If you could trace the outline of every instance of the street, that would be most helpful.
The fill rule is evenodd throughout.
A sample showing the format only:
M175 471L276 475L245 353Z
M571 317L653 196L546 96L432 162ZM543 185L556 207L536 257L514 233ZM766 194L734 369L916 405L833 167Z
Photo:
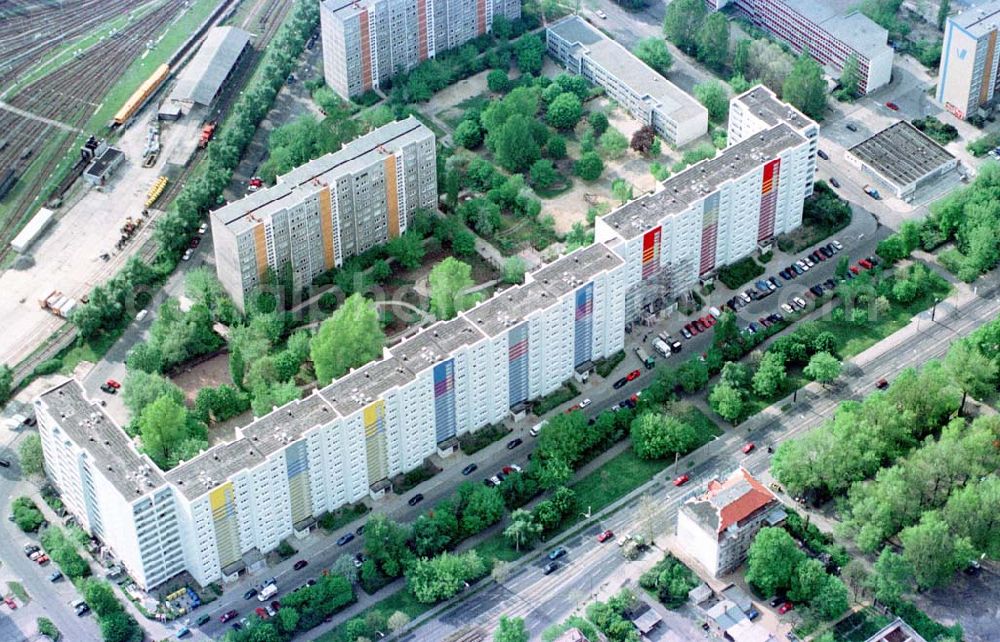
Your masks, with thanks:
M669 483L675 472L671 467L618 503L620 510L603 517L599 514L583 531L547 543L522 563L501 586L489 580L484 588L451 605L410 634L405 640L442 639L464 627L479 626L492 631L501 615L523 617L533 637L569 616L579 603L602 587L613 591L615 570L623 563L620 551L611 541L600 545L594 537L608 527L621 534L636 529L644 518L653 520L654 532L672 532L678 505L712 479L725 475L740 464L758 477L766 477L770 459L765 447L814 429L830 418L841 401L861 399L875 390L874 384L881 377L891 381L901 370L943 357L952 343L1000 313L997 275L992 275L978 287L978 296L964 291L940 304L933 323L928 312L921 313L912 323L847 363L841 384L828 391L814 383L799 392L798 401L783 412L779 409L791 401L785 399L679 461L679 468L689 473L691 481L680 489ZM570 550L561 568L549 576L541 574L545 553L558 544ZM638 498L645 493L651 496L657 509L651 516L641 516ZM759 447L749 455L743 455L739 448L749 440ZM780 499L790 501L783 493Z

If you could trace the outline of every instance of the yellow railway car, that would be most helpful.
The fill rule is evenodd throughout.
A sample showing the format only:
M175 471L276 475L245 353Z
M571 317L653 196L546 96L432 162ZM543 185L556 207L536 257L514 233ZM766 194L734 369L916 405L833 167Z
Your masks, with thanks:
M166 64L161 64L150 77L145 80L139 88L135 91L114 116L113 123L116 126L121 126L131 118L145 103L148 99L163 83L169 75L170 71L170 67Z

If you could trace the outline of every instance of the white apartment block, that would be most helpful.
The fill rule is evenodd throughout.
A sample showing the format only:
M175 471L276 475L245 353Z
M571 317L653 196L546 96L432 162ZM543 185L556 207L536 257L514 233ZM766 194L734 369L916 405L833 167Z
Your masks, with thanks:
M300 288L325 271L342 265L344 260L405 233L410 217L417 208L435 208L437 200L435 136L428 128L412 117L390 123L345 145L341 150L311 161L278 178L277 183L216 210L211 215L215 257L219 279L239 309L244 309L246 296L257 288L270 268L277 276L290 265L295 288Z
M949 17L946 23L936 100L958 118L965 119L981 110L986 111L995 105L998 92L998 66L1000 62L1000 51L997 46L998 32L1000 28L1000 0L972 6Z
M215 446L164 474L135 449L123 431L71 380L43 394L36 401L47 471L81 525L109 546L140 585L150 589L185 570L200 584L233 580L246 570L253 570L287 537L306 533L322 513L385 491L391 477L418 467L429 456L452 447L456 436L502 420L522 410L529 401L549 393L594 361L621 350L624 344L624 263L608 246L592 244L527 275L525 285L507 289L452 320L435 324L385 351L381 359L357 369L302 400L287 404L237 430L234 440Z
M322 0L320 16L325 80L328 85L341 96L347 99L380 87L395 75L405 72L441 52L456 47L491 31L494 18L502 15L513 21L521 16L521 0Z
M708 112L698 101L681 90L632 54L621 45L606 36L578 16L570 15L549 26L546 31L547 49L550 56L574 73L605 89L609 96L624 107L639 121L654 128L663 139L675 146L682 146L707 133Z
M625 259L627 267L627 318L631 319L645 312L654 312L664 303L695 287L701 279L709 278L715 271L769 245L776 236L801 226L804 197L812 192L815 170L815 138L808 138L799 131L818 133L818 125L796 112L777 108L768 114L756 109L755 118L765 122L773 118L775 125L763 130L746 118L729 146L712 159L702 161L662 182L654 193L637 198L595 221L595 241L608 244ZM731 109L743 115L741 104L766 103L764 94L752 99L753 90L731 100Z
M718 10L731 6L737 14L747 18L751 23L790 45L799 52L807 48L811 57L827 68L832 77L838 78L847 60L853 55L858 61L860 70L859 90L863 95L890 83L894 53L888 42L888 32L859 11L855 0L705 0L709 10Z
M678 512L676 533L679 544L710 573L717 577L735 569L743 562L754 537L762 527L780 524L787 517L779 500L744 468L740 467L722 481L712 480L704 493L689 497Z

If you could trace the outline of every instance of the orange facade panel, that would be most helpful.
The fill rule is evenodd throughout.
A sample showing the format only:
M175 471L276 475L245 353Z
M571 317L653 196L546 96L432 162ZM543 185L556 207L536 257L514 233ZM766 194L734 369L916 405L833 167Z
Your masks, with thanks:
M984 105L987 101L991 85L990 79L990 74L992 67L994 57L996 54L996 42L997 30L990 31L986 54L986 59L984 67L979 99L979 105Z
M258 223L254 228L254 236L256 260L258 275L263 278L267 270L268 265L266 243L266 231L263 223Z
M360 40L362 64L362 87L365 92L372 88L371 75L371 50L370 33L368 12L366 8L359 15L361 36Z
M428 38L427 29L427 0L417 0L417 6L418 22L419 60L426 60L428 56L428 49L427 42Z
M388 235L389 239L400 237L400 226L399 217L398 196L396 183L397 179L395 155L390 153L385 160L385 177L388 225Z
M325 186L320 192L319 196L320 218L324 252L324 265L327 270L332 269L335 265L334 240L334 229L332 217L332 211L331 192L329 186Z

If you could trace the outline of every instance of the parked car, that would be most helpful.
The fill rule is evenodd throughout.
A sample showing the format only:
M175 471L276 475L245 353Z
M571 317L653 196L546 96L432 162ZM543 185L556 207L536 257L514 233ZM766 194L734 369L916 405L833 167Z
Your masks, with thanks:
M196 620L195 624L200 627L207 623L211 620L211 616L207 614L203 614Z
M676 487L682 486L690 480L689 474L683 474L674 479L673 484Z
M243 594L243 599L248 600L252 599L258 595L258 590L255 588L251 588Z
M596 9L595 14L602 19L607 19L607 14L601 10L597 10Z
M885 106L891 110L895 111L899 111L899 106L893 102L889 101L885 103Z
M832 279L827 279L823 284L824 288L830 290L832 290L836 288L836 282L831 278Z
M100 389L104 392L108 394L116 394L117 389L105 383L100 385Z
M831 240L831 244L839 251L843 249L842 245L839 241L835 240Z
M722 316L722 313L720 309L716 307L713 306L709 308L709 313L714 317L717 319Z
M121 385L117 380L113 379L108 379L105 384L116 389L120 389Z
M857 132L858 130L856 126L852 123L847 123L845 126L847 129L853 132Z
M842 187L841 186L838 180L834 177L830 177L830 183L833 187L838 188Z
M512 450L522 445L523 441L521 438L516 438L507 442L506 447L508 450Z
M34 560L39 566L43 566L47 564L51 559L44 553L40 556Z
M803 271L808 271L810 267L806 261L804 260L798 260L795 265L801 269Z
M135 319L138 323L139 322L143 321L148 315L148 310L146 309L141 309L136 315Z
M778 609L778 613L782 615L792 610L793 610L794 606L792 602L784 602Z
M692 335L687 326L686 326L682 328L681 328L680 332L685 339L691 339Z
M882 390L888 389L889 385L888 381L884 378L877 380L875 385L877 389Z
M828 246L819 247L819 251L827 258L831 258L834 254L833 250Z
M794 303L799 306L800 309L804 309L806 306L806 302L800 297L794 297L793 300Z
M189 248L187 248L184 252L182 256L182 260L185 261L189 261L193 254L193 249Z
M836 254L840 251L832 242L823 247L827 248L832 254Z
M748 442L742 447L742 451L744 454L748 454L755 450L755 444L752 442Z
M255 614L260 618L264 620L269 619L269 616L265 608L261 607L255 607Z
M298 571L304 568L308 565L308 561L304 559L300 559L302 560L298 560L293 566L294 571Z
M783 285L776 277L772 276L770 278L769 276L769 281L774 287L775 288L779 288L783 287Z
M346 533L336 540L336 544L339 546L343 546L349 543L355 539L355 535L352 533Z
M208 226L209 227L207 223L203 223L199 226L198 230L198 234L204 235L208 230Z
M502 468L502 472L507 475L514 474L512 473L518 472L518 473L522 471L521 467L515 464L510 464Z
M770 599L769 604L772 608L778 607L788 600L785 595L779 593Z
M873 255L871 256L866 257L866 260L874 266L878 266L880 262L876 256Z
M559 564L553 561L546 564L543 568L543 574L547 575L552 573L559 568Z
M592 400L588 398L584 398L579 404L580 408L585 408L591 404ZM640 372L637 370L629 374L628 378L630 381L639 376Z
M829 157L823 150L819 149L821 150L817 150L817 154L821 159L825 160L829 160Z
M25 556L29 556L40 549L38 546L31 544L26 544L23 548Z
M613 389L619 389L627 385L628 381L627 377L622 377L613 383Z
M790 305L786 303L782 303L780 307L782 307L780 308L786 312L786 313L791 314L795 311L794 310Z
M548 553L548 559L552 560L556 560L566 555L569 552L563 546L559 546Z
M63 578L63 574L57 570L48 575L48 580L53 583L57 582Z
M466 476L477 470L478 466L473 462L462 469L462 475Z
M604 531L600 533L597 537L598 542L603 543L613 538L615 534L610 529Z
M193 236L189 243L189 247L190 249L194 249L198 247L200 243L201 239L201 237L197 236Z
M412 497L408 501L409 506L414 506L423 501L424 497L421 493L418 493Z
M857 262L860 267L861 267L867 270L871 270L874 266L871 262L866 259L861 259Z
M813 285L808 291L817 297L821 297L824 292L823 288L819 285Z
M238 613L236 610L231 610L224 613L220 618L220 622L225 623L237 617Z

